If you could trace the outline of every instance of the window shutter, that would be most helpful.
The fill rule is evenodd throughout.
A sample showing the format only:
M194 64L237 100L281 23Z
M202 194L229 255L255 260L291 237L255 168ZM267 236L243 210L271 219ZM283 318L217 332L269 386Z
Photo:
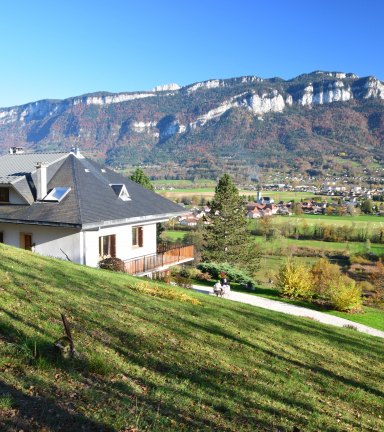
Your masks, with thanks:
M110 256L114 258L116 257L116 235L111 235L110 238Z
M143 228L141 227L138 228L139 238L139 247L143 247Z

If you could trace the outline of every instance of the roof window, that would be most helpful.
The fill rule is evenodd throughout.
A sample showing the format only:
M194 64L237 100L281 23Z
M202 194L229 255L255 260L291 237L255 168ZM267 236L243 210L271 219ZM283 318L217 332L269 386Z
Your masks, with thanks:
M128 192L125 185L123 184L110 184L110 185L117 196L124 201L130 201L131 199L129 196Z
M68 194L71 189L72 188L64 187L57 187L53 189L52 190L43 200L44 201L55 202L59 202Z

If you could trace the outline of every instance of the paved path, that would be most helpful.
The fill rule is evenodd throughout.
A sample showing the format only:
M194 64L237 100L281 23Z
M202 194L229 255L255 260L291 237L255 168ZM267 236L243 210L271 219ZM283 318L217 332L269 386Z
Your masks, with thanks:
M231 291L228 298L230 300L240 302L275 311L302 317L309 317L326 324L341 327L352 325L360 332L379 337L384 338L384 332L349 320L331 315L321 312L295 305L252 295ZM213 288L197 285L193 285L193 289L202 293L213 295Z

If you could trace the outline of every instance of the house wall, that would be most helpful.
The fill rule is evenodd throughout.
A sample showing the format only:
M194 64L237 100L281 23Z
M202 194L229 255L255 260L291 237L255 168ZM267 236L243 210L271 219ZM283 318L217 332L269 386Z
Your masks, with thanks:
M81 236L80 230L76 229L55 227L29 225L6 223L0 223L0 229L4 234L4 243L11 246L20 247L22 242L20 234L32 234L32 243L35 244L34 251L42 255L52 256L57 258L66 259L61 249L66 253L71 260L76 263L81 263L81 259L82 253L80 240Z
M103 228L96 231L84 231L84 248L85 264L89 266L96 267L99 260L99 237L116 234L116 257L125 260L156 253L156 224L152 223L153 224L133 224ZM143 226L143 247L132 248L132 228L137 226Z
M42 255L51 256L63 259L67 259L60 248L66 253L72 262L86 265L96 267L99 261L99 237L116 234L116 257L125 260L156 253L156 223L140 224L134 224L103 228L99 230L89 231L82 231L78 229L5 223L0 223L0 232L4 232L4 243L16 247L21 247L23 242L20 235L23 234L32 234L32 243L35 244L34 251ZM143 247L132 247L132 227L143 226Z

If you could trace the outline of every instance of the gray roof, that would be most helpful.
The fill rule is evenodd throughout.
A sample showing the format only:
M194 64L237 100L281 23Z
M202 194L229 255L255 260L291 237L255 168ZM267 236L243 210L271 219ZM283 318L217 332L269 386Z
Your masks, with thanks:
M36 180L36 171L28 173L27 169L35 169L33 162L37 162L36 155L29 154L25 165L18 159L17 164L19 174L24 173L13 185L25 198L29 205L0 205L0 220L12 222L35 224L62 225L87 228L93 225L98 226L108 224L126 223L174 216L189 213L177 204L93 161L83 158L78 158L71 153L61 154L56 153L47 169L48 192L56 187L71 187L70 192L59 202L35 202L36 192L35 186ZM110 185L126 185L130 200L126 201L121 200ZM21 156L16 154L0 158L0 172L6 171L3 166L4 159Z
M67 157L69 153L67 152L54 152L50 153L24 153L8 154L0 158L0 177L18 177L23 176L26 174L34 172L36 170L35 166L36 162L44 162L49 165L59 160Z

